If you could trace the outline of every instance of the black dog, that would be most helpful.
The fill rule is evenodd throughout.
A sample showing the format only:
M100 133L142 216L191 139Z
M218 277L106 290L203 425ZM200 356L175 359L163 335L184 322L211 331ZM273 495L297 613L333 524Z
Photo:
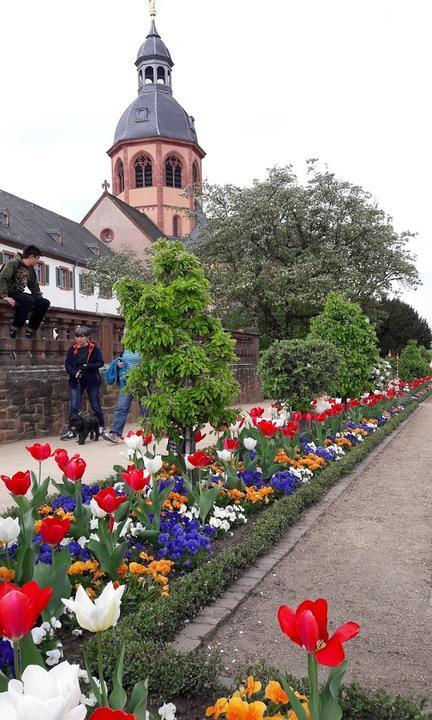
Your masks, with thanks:
M79 439L78 444L82 446L89 435L91 439L97 441L99 437L99 422L96 416L75 415L71 417L70 425L70 429L78 434Z

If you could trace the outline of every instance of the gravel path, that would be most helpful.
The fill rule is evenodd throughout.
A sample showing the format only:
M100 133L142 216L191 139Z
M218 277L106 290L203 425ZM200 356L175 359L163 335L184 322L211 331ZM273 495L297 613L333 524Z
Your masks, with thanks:
M346 678L370 687L408 695L420 693L432 698L432 618L431 595L432 560L432 472L432 400L421 405L415 415L365 470L358 481L337 499L326 514L316 523L308 534L245 601L229 620L219 628L211 644L222 651L230 675L235 662L259 657L298 676L305 675L305 654L279 631L276 615L280 603L294 607L305 598L326 597L329 603L330 630L348 620L356 620L362 627L361 634L346 645L349 666Z

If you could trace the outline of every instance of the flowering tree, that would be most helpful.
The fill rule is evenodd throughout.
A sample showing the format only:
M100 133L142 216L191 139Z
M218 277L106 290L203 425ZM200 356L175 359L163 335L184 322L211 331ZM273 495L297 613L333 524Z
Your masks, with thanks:
M363 314L359 305L348 301L340 293L329 293L322 313L311 321L311 336L331 343L338 349L341 359L338 382L337 394L344 397L356 397L369 388L372 369L379 358L376 333L368 318Z
M128 348L141 354L141 364L128 374L127 389L151 411L145 425L159 438L167 432L172 439L185 441L187 452L193 443L193 429L207 422L217 427L234 419L234 413L225 407L235 399L239 388L234 379L231 364L235 361L234 342L223 330L220 322L209 314L210 301L209 286L199 261L185 250L182 243L160 240L155 244L152 262L154 281L147 283L128 278L117 283L116 288L127 327L125 343Z

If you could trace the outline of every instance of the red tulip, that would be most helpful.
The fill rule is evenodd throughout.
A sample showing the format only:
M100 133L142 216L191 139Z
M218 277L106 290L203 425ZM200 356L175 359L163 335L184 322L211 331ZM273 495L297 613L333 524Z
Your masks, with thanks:
M239 440L235 440L231 438L226 438L224 441L223 445L224 449L233 452L239 448L240 446L240 442Z
M130 486L132 490L137 491L142 490L149 484L150 480L150 475L144 477L144 468L138 469L134 466L130 466L129 469L121 474L122 479Z
M311 422L314 416L312 413L305 413L303 416L303 417L307 422Z
M260 407L255 407L248 411L251 418L257 418L262 417L262 416L264 413L264 408Z
M0 584L0 635L4 636L13 641L15 641L25 636L33 627L40 614L47 606L51 599L52 593L52 589L49 587L41 589L36 582L32 581L20 587L8 582L4 582Z
M31 454L34 459L40 462L50 457L51 453L51 446L47 443L42 445L39 443L35 443L31 446L26 446L27 451Z
M152 442L153 438L153 436L150 432L150 434L141 436L143 437L143 439L144 445L148 445Z
M70 460L68 454L66 450L62 448L57 448L59 449L54 450L53 455L56 462L60 470L64 473L66 467ZM76 453L71 459L79 457Z
M94 497L94 499L97 503L101 509L108 513L114 513L120 505L127 499L126 496L117 496L114 489L111 487L99 491Z
M321 413L316 414L315 419L315 421L319 422L323 422L327 420L327 416L325 412Z
M28 470L24 472L19 471L15 473L11 478L5 475L1 475L1 478L4 482L7 488L12 494L17 495L25 495L30 487L31 484L30 473Z
M257 422L257 427L263 435L269 438L273 438L278 428L270 421L264 420L259 421L261 422Z
M315 601L306 600L300 604L295 612L287 606L280 606L278 613L278 618L281 630L294 642L305 649L314 656L318 663L332 667L339 665L344 661L345 655L342 644L355 636L361 628L357 623L349 622L339 627L330 638L327 629L327 601L321 598Z
M289 438L292 439L296 436L296 433L297 431L291 428L287 427L283 427L282 429L281 427L281 431L284 436Z
M136 716L134 714L126 713L120 710L113 710L109 708L105 707L101 707L94 711L88 720L136 720Z
M42 520L41 527L41 536L44 543L55 545L59 544L64 538L70 530L70 521L68 518L62 519L58 517L47 517Z
M64 470L64 474L69 480L76 481L81 479L85 471L86 467L86 463L84 459L77 455L68 462Z
M291 419L294 421L300 421L302 418L302 413L297 411L295 411L291 413Z
M350 407L355 407L359 405L359 400L355 399L354 400L350 400L347 402L347 406Z
M197 444L198 443L204 439L207 435L208 434L202 434L200 429L194 432L194 440Z
M205 467L213 462L214 458L210 456L207 456L205 452L201 451L198 451L194 453L186 456L187 461L195 468L201 468Z

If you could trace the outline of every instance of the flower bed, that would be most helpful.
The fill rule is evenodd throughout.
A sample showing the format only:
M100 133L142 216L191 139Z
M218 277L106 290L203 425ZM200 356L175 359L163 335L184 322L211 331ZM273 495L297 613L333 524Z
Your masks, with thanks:
M270 418L259 407L218 433L214 449L182 456L155 456L153 438L136 433L125 439L129 458L126 467L116 467L117 481L106 487L84 485L85 462L77 456L70 458L64 450L55 451L55 457L65 476L58 486L59 496L46 504L48 480L41 481L42 460L52 453L48 445L28 448L39 464L39 477L26 471L4 479L16 502L19 517L0 520L0 537L4 544L0 573L5 588L12 579L18 587L35 580L41 588L51 587L51 595L40 625L33 625L31 655L39 649L46 663L53 665L63 656L57 633L61 621L63 637L80 635L83 629L103 633L76 620L73 602L100 597L103 589L119 587L122 591L123 613L129 613L122 623L104 639L103 653L109 673L114 670L120 641L126 640L125 687L130 689L140 676L137 664L137 642L141 661L143 645L157 644L159 656L172 659L176 656L164 646L182 624L222 591L284 532L287 527L338 478L415 407L416 401L430 393L430 379L422 379L407 394L392 390L343 405L335 400L321 401L314 413L289 415L283 407L274 407ZM260 511L246 541L221 551L225 536L244 526ZM12 674L14 665L9 640L0 647L4 672ZM90 665L95 662L97 653L94 641L87 645ZM196 671L202 677L209 672L210 663L197 664ZM149 670L151 687L158 689L155 675L156 663ZM165 692L176 691L167 682ZM187 657L184 662L192 667L194 661ZM72 614L63 613L67 605ZM24 497L30 489L31 499ZM98 697L93 687L92 698Z

